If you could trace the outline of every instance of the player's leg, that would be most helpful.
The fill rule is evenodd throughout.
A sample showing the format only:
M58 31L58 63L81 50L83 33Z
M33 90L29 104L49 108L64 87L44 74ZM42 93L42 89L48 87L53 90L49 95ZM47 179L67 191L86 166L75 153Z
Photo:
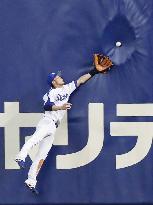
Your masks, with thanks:
M36 129L36 130L29 140L25 143L20 151L16 157L16 159L20 159L24 161L25 161L25 159L27 156L30 149L37 144L47 135L47 131L46 127L42 127L38 129Z
M42 118L39 122L38 124L35 132L31 137L24 145L19 153L16 157L16 160L20 160L25 161L25 157L26 158L29 151L32 147L40 142L44 137L48 136L49 133L54 133L56 129L55 123L51 120L47 118Z
M37 182L36 178L44 162L44 161L48 155L49 152L52 146L54 139L54 134L52 134L46 137L40 142L38 151L33 162L31 166L28 174L28 179L24 182L27 184L33 186L31 187L35 187Z

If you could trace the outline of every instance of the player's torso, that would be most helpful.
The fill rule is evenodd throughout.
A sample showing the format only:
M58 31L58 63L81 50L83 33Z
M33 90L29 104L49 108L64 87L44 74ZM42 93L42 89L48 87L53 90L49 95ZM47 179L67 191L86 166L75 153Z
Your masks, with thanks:
M52 94L54 99L54 104L57 106L61 106L66 103L68 102L70 96L69 91L66 85L65 85L61 88L57 88L50 91L49 95L52 100ZM66 111L64 110L60 110L56 111L45 111L45 115L43 116L48 117L54 120L55 121L61 121L62 117L63 118ZM47 96L47 93L46 94Z
M70 90L68 90L66 85L65 85L61 88L56 88L54 92L55 102L54 100L55 105L59 106L65 104L63 103L67 103L69 99L70 96L69 91Z

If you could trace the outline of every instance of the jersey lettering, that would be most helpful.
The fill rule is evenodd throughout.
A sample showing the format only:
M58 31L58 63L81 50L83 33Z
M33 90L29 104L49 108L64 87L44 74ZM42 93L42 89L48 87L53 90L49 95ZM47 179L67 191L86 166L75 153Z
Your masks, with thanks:
M63 95L58 94L56 100L57 101L62 101L66 99L67 97L68 99L68 94L66 93L67 94Z

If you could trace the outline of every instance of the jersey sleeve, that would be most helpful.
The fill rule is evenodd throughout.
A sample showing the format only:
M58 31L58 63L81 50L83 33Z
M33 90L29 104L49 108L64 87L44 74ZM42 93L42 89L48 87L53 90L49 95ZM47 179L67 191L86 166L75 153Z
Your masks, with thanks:
M75 89L76 91L77 85L77 81L73 81L71 82L68 84L67 84L69 91L70 95Z
M47 101L49 101L53 103L54 103L55 99L53 91L52 90L50 91L43 96L44 105Z
M55 105L54 100L55 102L54 93L51 91L50 91L43 96L44 104L44 110L49 111L50 111L52 106Z
M54 104L55 100L55 95L54 90L51 90L48 95L48 98L50 102Z

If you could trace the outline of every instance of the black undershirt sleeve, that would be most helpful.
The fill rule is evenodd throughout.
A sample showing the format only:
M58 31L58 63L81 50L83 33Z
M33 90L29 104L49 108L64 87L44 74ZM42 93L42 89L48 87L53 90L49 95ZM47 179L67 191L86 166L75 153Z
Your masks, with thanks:
M98 69L97 71L96 68L95 68L88 73L93 77L94 75L99 73Z

